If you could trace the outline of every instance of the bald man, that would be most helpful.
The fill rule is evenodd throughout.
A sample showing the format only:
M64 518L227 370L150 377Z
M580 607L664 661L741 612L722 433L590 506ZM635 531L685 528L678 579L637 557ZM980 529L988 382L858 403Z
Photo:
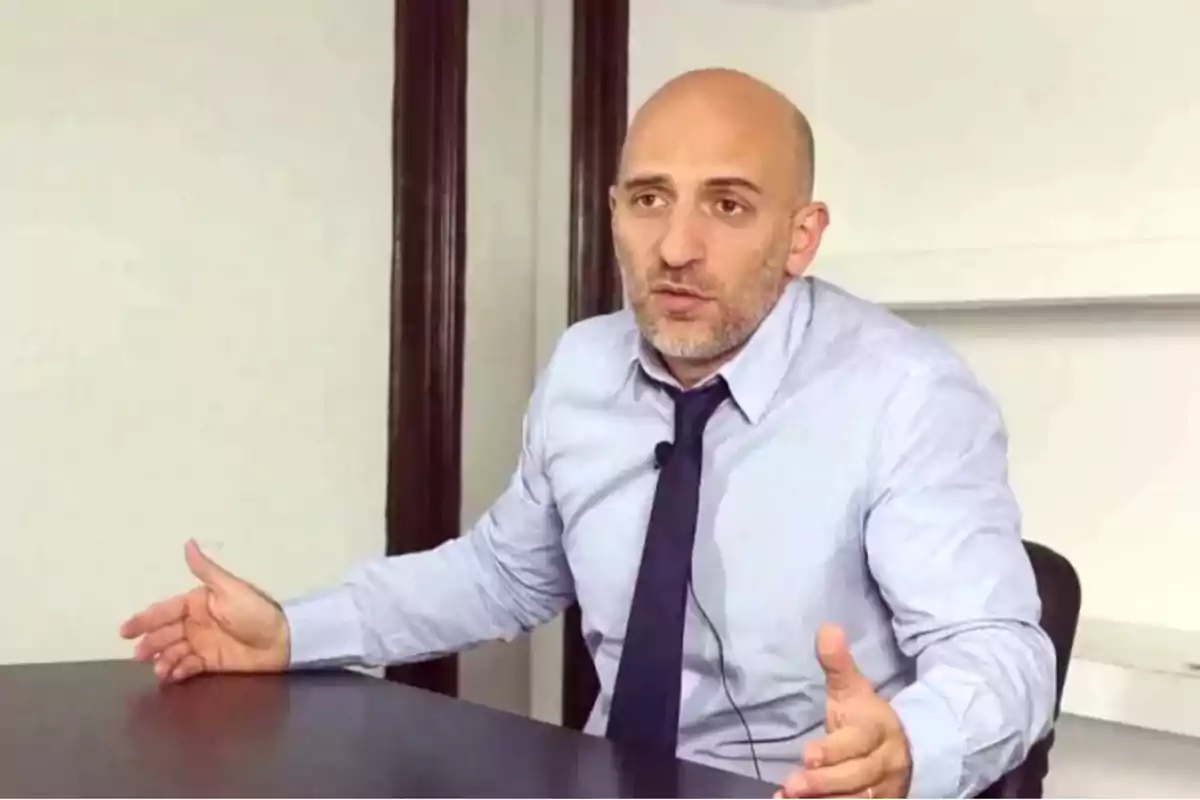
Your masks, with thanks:
M778 92L739 72L703 69L670 81L643 106L631 124L611 198L613 236L630 309L575 324L562 337L530 400L519 462L507 490L466 535L429 552L368 562L338 587L280 606L188 545L185 556L200 586L135 615L121 629L165 682L209 671L268 671L319 665L381 665L421 660L522 633L550 620L577 599L602 690L586 729L628 748L669 754L776 781L785 796L947 797L973 795L1018 763L1050 724L1054 699L1054 654L1038 624L1040 606L1006 474L1006 435L998 408L960 360L931 335L827 283L807 276L828 221L827 208L813 199L813 142L806 118Z

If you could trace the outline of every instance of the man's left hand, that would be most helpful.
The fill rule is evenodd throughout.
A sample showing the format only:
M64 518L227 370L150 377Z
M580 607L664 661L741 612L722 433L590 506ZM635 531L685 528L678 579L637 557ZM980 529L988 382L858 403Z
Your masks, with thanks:
M826 738L810 743L805 750L803 764L793 771L776 794L776 798L841 797L896 798L906 797L911 781L911 759L908 741L900 721L889 702L879 696L870 682L858 669L849 651L845 633L837 626L825 625L817 635L817 653L827 683Z

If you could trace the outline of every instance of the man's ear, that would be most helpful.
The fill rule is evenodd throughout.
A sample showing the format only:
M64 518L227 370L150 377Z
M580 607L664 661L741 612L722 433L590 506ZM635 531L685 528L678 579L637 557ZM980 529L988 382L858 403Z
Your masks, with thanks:
M610 213L614 212L617 204L617 187L614 185L609 188L608 194Z
M827 206L822 202L813 202L801 208L796 214L792 226L791 245L786 264L786 272L793 277L799 277L807 271L815 257L825 230L829 223L829 214Z

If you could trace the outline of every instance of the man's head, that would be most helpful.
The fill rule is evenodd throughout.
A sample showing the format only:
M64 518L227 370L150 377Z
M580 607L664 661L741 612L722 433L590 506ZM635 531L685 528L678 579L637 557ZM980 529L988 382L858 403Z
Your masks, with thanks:
M683 383L692 383L715 369L743 345L777 301L787 282L805 271L813 259L828 218L824 205L812 202L814 140L806 118L784 96L757 80L736 71L711 69L685 73L660 88L636 113L625 140L617 182L611 191L614 242L625 285L641 331Z

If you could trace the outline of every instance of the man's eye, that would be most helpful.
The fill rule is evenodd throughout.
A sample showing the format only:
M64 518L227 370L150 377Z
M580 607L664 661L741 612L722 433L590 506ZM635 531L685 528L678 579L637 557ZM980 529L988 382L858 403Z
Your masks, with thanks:
M651 193L645 193L643 194L635 195L632 199L633 206L645 209L650 209L662 206L662 200L658 195Z
M733 216L743 213L747 210L744 205L735 200L725 198L717 201L716 206L719 213L724 216Z

